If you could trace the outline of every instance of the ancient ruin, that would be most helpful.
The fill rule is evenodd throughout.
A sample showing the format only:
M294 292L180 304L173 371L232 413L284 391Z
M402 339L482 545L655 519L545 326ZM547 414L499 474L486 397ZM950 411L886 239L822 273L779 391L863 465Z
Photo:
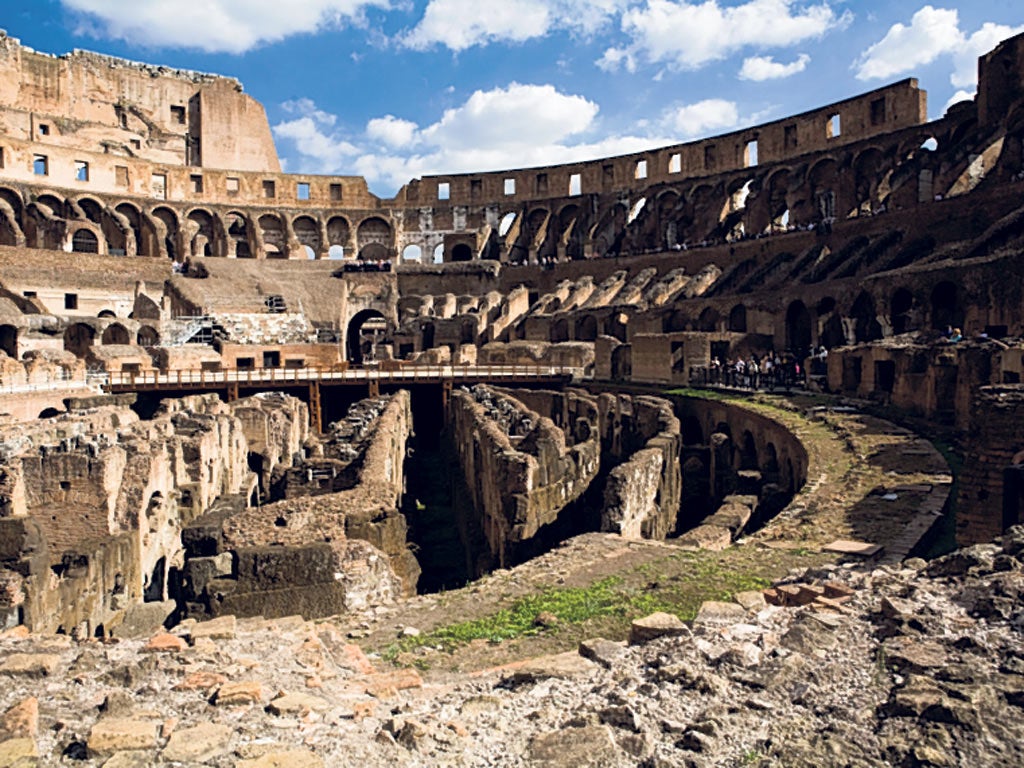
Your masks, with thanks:
M373 196L363 178L283 174L263 108L232 79L80 52L54 57L2 36L0 45L0 680L0 767L82 760L91 765L815 765L1015 765L1024 760L1015 711L1024 705L1021 592L1024 483L1024 35L1006 40L979 60L979 94L930 122L918 82L908 79L817 110L709 139L594 162L412 179L391 200ZM528 627L457 639L447 626L513 614L524 603L533 610ZM418 672L444 653L482 675L431 689ZM573 588L587 592L588 619L535 606ZM220 715L238 705L254 710L249 730ZM532 641L545 651L580 649L523 663ZM572 639L577 626L622 636Z

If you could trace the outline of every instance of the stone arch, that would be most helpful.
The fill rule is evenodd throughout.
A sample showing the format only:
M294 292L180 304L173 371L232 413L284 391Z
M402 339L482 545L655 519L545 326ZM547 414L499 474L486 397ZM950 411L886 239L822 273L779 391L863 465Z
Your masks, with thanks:
M598 325L597 320L592 314L586 314L577 318L575 324L575 339L578 341L595 341L598 334Z
M135 245L135 256L152 256L150 239L144 236L143 225L143 219L140 209L132 203L126 201L120 203L113 209L116 214L120 216L133 236Z
M421 246L417 244L409 244L403 249L402 256L403 261L421 262L422 260L423 250Z
M807 184L810 198L807 202L812 209L808 211L807 221L829 221L836 218L840 209L838 203L839 186L838 169L838 164L833 157L825 157L818 160L811 168L807 177Z
M836 310L837 304L834 298L830 296L826 296L817 303L815 310L819 325L819 343L829 349L845 345L846 339L842 319Z
M210 212L201 208L195 208L187 214L186 219L189 223L189 229L191 236L189 246L189 252L192 257L205 257L215 255L214 241L215 233L214 218Z
M100 251L100 246L99 239L96 234L92 229L83 226L78 228L73 232L71 242L72 252L81 253L89 253L98 254Z
M864 343L881 339L883 335L882 329L877 317L874 298L866 291L861 291L851 307L850 316L854 324L854 338L856 343Z
M263 240L264 250L267 258L289 258L287 239L284 223L281 217L275 213L267 213L259 216L258 223Z
M663 316L662 329L663 333L668 333L684 331L688 329L690 321L689 315L683 309L675 309Z
M624 312L615 312L606 319L604 326L604 333L624 343L628 342L628 331L629 315Z
M567 204L557 213L557 239L558 255L570 260L578 260L584 258L584 239L579 222L579 206L575 204Z
M768 177L766 185L768 212L768 231L784 230L789 222L789 190L791 175L790 169L782 168L777 170Z
M750 430L745 430L742 434L740 440L736 445L738 469L742 471L747 470L755 470L759 469L756 441L753 434Z
M569 340L569 331L568 320L563 317L552 321L550 328L550 341L553 343L565 342Z
M452 248L451 255L451 260L454 262L460 262L471 261L473 258L473 252L469 245L462 243L458 243Z
M91 325L84 323L75 323L68 326L65 330L63 338L64 349L76 355L76 357L84 358L95 342L96 331Z
M914 307L914 298L912 292L904 286L894 292L890 301L890 322L894 334L900 334L915 330L912 318L912 311Z
M721 316L717 309L710 307L706 307L699 316L697 322L697 330L704 332L714 332L718 331L721 320Z
M300 245L306 248L312 249L315 256L310 258L319 258L323 247L322 242L320 225L313 217L306 215L300 215L293 220L292 227L295 237Z
M4 352L9 358L18 360L18 330L15 326L8 324L0 325L0 351Z
M112 323L103 330L101 337L101 343L104 345L127 345L131 344L131 336L127 328L119 323Z
M796 354L799 359L809 352L812 342L812 325L810 312L802 301L796 300L791 303L787 310L785 322L785 346L787 350Z
M103 225L104 204L94 198L86 196L81 196L74 201L73 206L77 206L82 212L88 220L97 225Z
M160 335L156 328L148 325L142 325L139 329L137 334L136 341L139 346L148 347L153 347L159 345L160 341Z
M592 251L595 256L613 256L619 254L621 247L628 210L624 204L616 203L610 208L598 219L598 223L592 229L590 238Z
M362 310L354 315L347 326L346 341L347 360L353 364L358 365L367 360L375 359L375 347L387 332L387 324L385 316L378 310L370 308Z
M351 235L351 227L348 220L342 216L333 216L328 221L326 227L328 249L330 259L343 258L346 254L345 249L348 248ZM334 249L343 249L339 252Z
M177 212L167 206L161 206L154 209L151 214L152 219L162 225L164 238L162 246L170 260L181 261L183 254L179 252L178 240L180 228L180 222ZM156 231L159 232L159 226Z
M886 155L878 146L871 146L860 152L853 161L854 199L847 215L869 215L880 205L888 194L888 180Z
M728 322L728 330L732 332L745 333L747 330L747 312L746 307L742 304L738 304L732 308L729 315Z
M24 224L24 207L22 198L17 192L5 187L0 187L0 245L14 246L25 245Z
M228 255L233 255L237 258L255 258L249 239L250 231L249 219L244 214L238 211L230 211L225 218L225 226L230 245Z
M705 445L702 426L699 419L691 414L682 419L681 428L682 441L684 445Z
M930 299L931 309L931 329L945 330L948 325L954 328L962 328L965 316L960 287L949 281L943 281L936 284L932 290Z
M360 223L357 229L357 240L358 258L365 260L382 260L390 258L391 252L392 229L389 223L380 217L369 217Z

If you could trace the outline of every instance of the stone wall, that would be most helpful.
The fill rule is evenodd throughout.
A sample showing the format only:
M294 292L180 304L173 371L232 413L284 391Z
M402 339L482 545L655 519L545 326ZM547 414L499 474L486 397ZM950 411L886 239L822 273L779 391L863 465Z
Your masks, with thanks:
M503 567L515 560L517 547L535 536L544 526L554 523L563 509L583 494L598 473L600 462L600 441L596 403L591 399L573 395L553 395L548 413L554 412L557 400L567 398L558 406L562 413L561 427L548 415L532 410L514 398L486 387L477 387L473 392L454 391L451 398L448 426L459 454L463 473L492 555L498 565Z
M407 523L399 508L404 486L404 464L406 447L412 428L409 392L400 391L388 399L366 442L356 485L339 492L293 498L225 513L212 512L185 534L189 544L185 593L190 612L208 615L222 614L280 616L301 613L307 617L324 616L388 602L415 593L420 568L406 541Z
M184 563L180 531L224 494L248 494L255 479L248 467L249 446L242 420L214 396L197 396L164 402L152 420L142 421L126 407L109 406L82 410L3 433L3 464L0 470L0 517L3 521L4 550L0 570L18 573L22 599L8 618L40 631L75 631L82 635L109 631L124 619L124 611L139 600L158 601L168 598L168 579ZM240 401L250 433L259 432L265 441L261 449L276 455L290 453L306 432L305 406L293 399L256 397ZM256 426L260 413L268 425Z
M1012 467L1024 464L1024 388L1016 385L983 387L978 390L973 401L973 415L965 441L964 465L959 481L956 535L957 543L964 546L989 541L1010 526L1019 524L1024 513L1021 496L1022 486L1014 484L1007 474Z

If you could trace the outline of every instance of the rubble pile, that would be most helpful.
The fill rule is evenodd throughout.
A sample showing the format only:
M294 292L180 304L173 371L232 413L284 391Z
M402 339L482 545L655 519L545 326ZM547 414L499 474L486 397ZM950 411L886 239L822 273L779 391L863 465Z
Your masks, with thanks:
M661 613L634 622L629 641L589 640L572 653L520 661L475 675L432 678L407 669L391 669L353 644L371 615L308 622L300 618L194 621L149 638L101 642L29 636L19 627L0 638L0 765L142 766L179 764L219 766L573 766L901 766L1020 765L1024 760L1024 727L1018 713L1024 702L1024 528L1017 527L995 544L974 546L928 563L918 558L872 570L850 564L799 571L764 592L741 593L730 603L706 602L692 623Z

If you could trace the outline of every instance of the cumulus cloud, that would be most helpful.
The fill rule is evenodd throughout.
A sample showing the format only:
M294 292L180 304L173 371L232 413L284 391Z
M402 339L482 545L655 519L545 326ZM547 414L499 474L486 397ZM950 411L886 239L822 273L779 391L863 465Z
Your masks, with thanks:
M709 99L681 106L670 111L667 116L667 121L681 138L690 138L711 132L722 131L736 127L740 121L739 111L735 102L719 99Z
M901 23L894 24L882 39L865 50L855 63L856 77L862 80L888 78L912 71L920 66L929 64L944 56L951 56L954 68L950 78L953 85L961 89L975 89L977 82L977 57L995 47L998 42L1024 31L1024 25L1016 27L987 23L969 36L960 29L958 10L952 9L937 9L929 5L921 8L912 17L909 26Z
M763 81L773 79L782 79L804 71L810 61L810 57L806 54L800 54L796 60L788 64L776 62L771 56L760 56L748 57L744 61L739 74L740 79L755 81Z
M200 2L170 2L166 0L61 0L65 8L83 15L80 31L155 47L188 47L210 52L242 53L261 44L275 42L295 34L312 32L327 27L362 23L365 11L370 7L389 8L392 0L291 0L284 2L273 0L204 0Z
M847 13L837 15L828 4L798 6L795 0L754 0L731 7L721 7L716 0L694 3L683 0L646 0L643 6L631 8L621 15L621 29L630 39L629 46L607 49L597 63L604 70L614 70L621 67L634 72L640 61L668 65L678 69L695 70L747 48L761 49L790 46L809 39L818 38L831 30L848 24L852 17Z
M418 127L416 123L398 118L387 114L385 117L372 119L367 123L366 136L371 140L375 140L388 147L398 147L409 146L415 143Z
M575 33L590 34L605 25L627 4L629 0L503 0L499 3L489 3L478 0L430 0L420 22L410 31L399 37L399 42L408 47L421 50L438 45L457 51L494 42L506 42L517 43L545 36L555 31L564 29Z

